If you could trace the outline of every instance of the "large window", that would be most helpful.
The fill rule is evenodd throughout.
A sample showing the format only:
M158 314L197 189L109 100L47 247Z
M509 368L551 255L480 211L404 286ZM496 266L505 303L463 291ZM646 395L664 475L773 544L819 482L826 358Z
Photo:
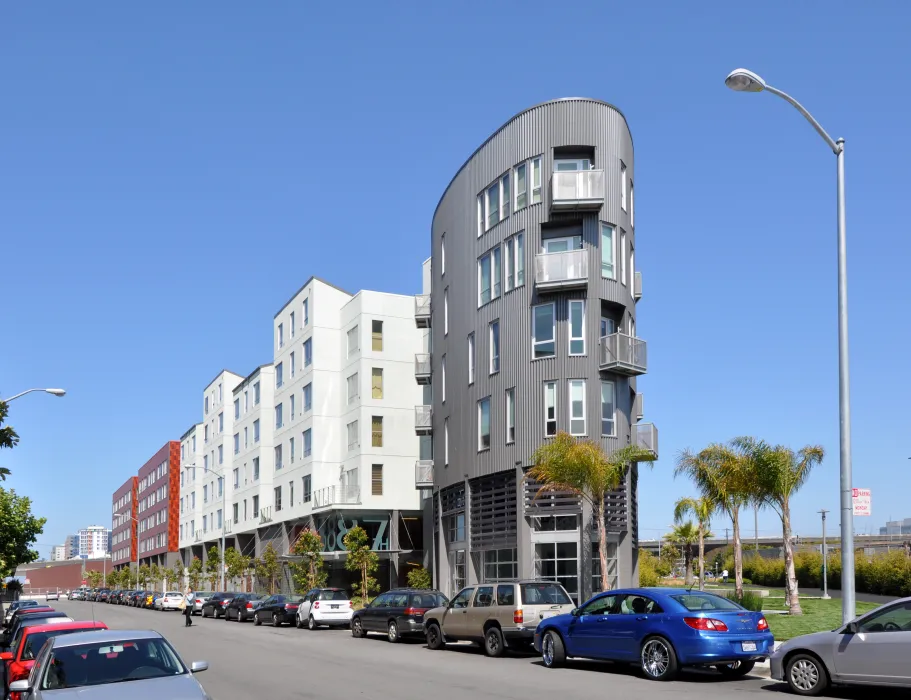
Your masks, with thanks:
M491 442L490 409L490 397L486 397L478 402L479 443L478 448L479 451L489 449Z
M569 355L585 355L585 325L584 321L585 313L585 300L571 300L569 303Z
M478 262L478 307L482 306L499 297L501 293L501 250L498 246L480 258Z
M533 326L532 330L533 340L533 358L537 359L555 356L555 307L553 303L537 305L532 309L533 317Z
M500 325L498 319L490 323L489 328L490 358L490 363L489 372L492 374L500 371Z
M555 436L557 432L557 383L553 381L548 381L544 385L545 432L545 436Z
M303 387L303 392L304 404L303 408L304 412L312 410L312 383L309 383Z
M379 464L373 464L371 472L371 494L374 496L383 496L383 465Z
M576 542L541 543L535 543L535 577L559 581L574 600L578 601L578 548Z
M523 163L515 167L515 210L517 211L523 208L527 205L527 164Z
M372 416L371 426L372 430L372 447L383 447L383 416Z
M373 320L371 323L371 336L372 350L380 353L383 349L383 321L379 320Z
M616 436L616 427L615 412L616 408L615 395L615 386L614 382L606 381L602 381L601 386L601 434L604 436Z
M311 429L306 429L308 430L303 431L303 458L310 457L312 452L312 436Z
M506 390L506 442L507 444L515 442L515 387Z
M571 380L568 382L569 390L570 422L570 433L577 436L586 435L585 394L585 380Z
M469 385L474 383L475 379L475 338L474 334L468 335L468 381Z
M620 235L620 257L621 279L621 283L626 286L627 283L626 247L626 235L621 228Z
M371 380L372 378L371 394L373 399L383 399L383 368L372 368L372 373Z
M349 405L357 399L359 394L358 385L358 373L354 373L347 378L347 402Z
M621 160L620 167L620 189L621 187L620 196L621 207L623 211L627 211L627 167Z
M601 269L602 277L610 279L615 279L614 257L614 229L609 224L601 223Z
M359 442L358 435L358 421L354 421L347 424L347 432L348 450L351 451L357 448Z
M532 186L531 203L534 204L542 202L542 188L541 183L542 179L542 175L541 171L542 167L542 161L541 157L537 157L531 160L532 182Z
M347 331L347 352L348 358L359 350L359 341L358 326L355 326Z
M490 583L501 581L515 581L518 577L517 549L513 548L506 548L504 549L490 550L483 552L483 582Z
M465 541L466 537L465 526L465 513L459 513L449 516L447 525L448 539L449 542L458 542Z

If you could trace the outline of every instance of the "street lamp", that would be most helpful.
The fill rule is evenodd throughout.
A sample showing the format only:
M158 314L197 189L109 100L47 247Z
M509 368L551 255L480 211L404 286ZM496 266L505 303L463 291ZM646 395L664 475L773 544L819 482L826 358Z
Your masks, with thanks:
M225 554L225 527L227 514L226 509L226 485L224 472L212 467L204 467L204 475L208 470L214 473L220 478L222 506L221 529L220 545L221 553L221 560L219 568L219 589L223 591L225 587L224 574L225 576L225 564L224 560ZM197 468L195 465L186 465L182 468L187 471Z
M45 392L58 397L63 397L66 393L65 389L55 388L33 388L19 393L7 399L2 399L6 404L20 397L33 392Z
M782 98L794 107L806 118L836 156L837 162L837 234L838 342L840 441L840 481L842 593L842 615L844 624L850 621L856 616L852 483L848 344L847 267L844 173L844 138L834 140L802 105L789 95L767 84L759 75L742 67L731 72L724 82L732 90L740 92L769 92Z

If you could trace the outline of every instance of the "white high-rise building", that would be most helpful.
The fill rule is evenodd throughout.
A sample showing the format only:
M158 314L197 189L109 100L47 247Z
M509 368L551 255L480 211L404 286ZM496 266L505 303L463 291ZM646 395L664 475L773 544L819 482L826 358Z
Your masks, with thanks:
M66 553L66 549L64 545L56 545L51 548L50 561L61 561L67 559Z
M102 526L90 526L78 531L79 547L79 555L91 558L98 558L106 556L110 550L110 529Z

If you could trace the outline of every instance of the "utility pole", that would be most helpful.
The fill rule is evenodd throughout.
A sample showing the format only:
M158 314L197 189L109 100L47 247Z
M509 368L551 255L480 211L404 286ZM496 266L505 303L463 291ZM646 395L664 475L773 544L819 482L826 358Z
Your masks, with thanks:
M817 512L821 513L822 523L822 554L823 566L822 570L823 582L823 592L822 599L829 600L830 598L827 591L827 554L826 531L826 515L829 511L824 508Z
M728 546L730 545L728 533L729 532L729 528L725 527L726 546Z

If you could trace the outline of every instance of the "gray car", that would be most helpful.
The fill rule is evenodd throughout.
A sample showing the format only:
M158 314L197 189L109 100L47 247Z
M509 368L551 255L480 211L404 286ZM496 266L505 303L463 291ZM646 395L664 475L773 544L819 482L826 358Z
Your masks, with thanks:
M126 696L133 700L157 700L171 698L210 700L193 674L206 670L209 665L203 661L193 662L188 668L167 640L157 632L149 630L103 630L62 635L49 639L39 653L28 679L13 682L9 688L10 692L26 693L29 700L107 700Z
M801 695L813 696L822 693L830 684L861 685L878 685L911 688L911 598L904 598L884 605L831 632L821 632L797 637L784 643L773 654L770 660L772 678L787 681L792 691Z

